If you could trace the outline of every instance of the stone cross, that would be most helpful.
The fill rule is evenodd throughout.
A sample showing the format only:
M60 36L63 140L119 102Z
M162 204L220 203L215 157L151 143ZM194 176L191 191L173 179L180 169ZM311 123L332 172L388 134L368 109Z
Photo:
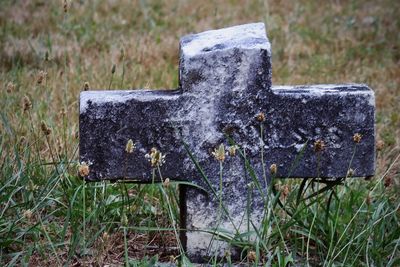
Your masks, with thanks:
M194 187L185 186L180 190L182 242L190 259L198 263L215 255L223 256L224 251L231 249L229 243L214 240L211 233L217 228L237 233L247 231L260 224L264 211L264 202L254 186L248 186L254 181L245 163L243 155L227 156L222 163L222 197L220 193L220 164L211 153L222 143L228 146L228 140L234 140L250 164L262 188L266 188L266 184L271 177L269 166L275 163L277 167L276 177L289 178L337 178L346 177L349 169L353 169L355 177L374 176L375 160L375 101L373 91L363 84L338 84L291 86L271 86L271 48L263 23L254 23L222 29L208 31L183 37L180 42L179 89L171 90L87 91L80 93L80 161L90 163L90 174L84 178L88 181L111 180L129 180L135 182L152 182L152 167L145 155L154 147L166 155L165 162L160 168L163 178L191 182L209 190L209 195ZM132 154L126 154L125 147L129 139L134 140L136 148ZM355 143L352 136L357 133L363 136L361 142ZM224 215L220 216L220 196L225 209ZM208 178L208 183L200 173L198 166ZM319 143L320 151L315 152L315 143ZM198 165L189 157L189 151L196 160Z

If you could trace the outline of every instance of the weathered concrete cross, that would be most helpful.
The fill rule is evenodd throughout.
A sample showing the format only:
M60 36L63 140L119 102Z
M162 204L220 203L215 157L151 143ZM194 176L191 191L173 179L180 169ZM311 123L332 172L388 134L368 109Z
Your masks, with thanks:
M374 134L374 93L367 86L355 84L333 85L271 86L271 47L266 35L264 23L255 23L200 33L183 37L180 42L179 88L175 90L91 91L82 92L80 96L80 160L91 163L90 174L85 178L90 181L127 179L138 182L152 182L151 166L145 156L154 146L166 155L166 163L160 167L164 178L190 181L209 189L184 147L184 141L208 177L215 190L219 191L219 163L210 153L222 143L227 144L227 134L244 150L264 189L263 168L261 157L261 146L264 152L265 167L275 163L278 168L277 176L302 178L315 177L337 178L345 177L351 164L355 176L370 176L374 174L375 159ZM225 216L217 223L219 199L213 194L205 195L196 188L186 187L182 192L182 228L189 230L181 236L190 259L200 262L207 255L211 234L193 230L218 228L246 230L249 225L246 221L248 192L255 189L246 185L252 181L245 168L242 156L226 157L223 166L223 202L230 215L230 220ZM264 211L263 202L259 194L253 193L249 218L255 226L259 224ZM224 251L228 245L220 241L212 243L210 256ZM136 142L136 150L127 156L124 148L129 138ZM313 143L322 139L326 147L320 154L319 162ZM353 136L356 132L362 134L362 141L357 146L355 154ZM262 128L256 117L262 111L266 118ZM296 166L293 162L304 146L304 152ZM263 141L259 138L263 128Z

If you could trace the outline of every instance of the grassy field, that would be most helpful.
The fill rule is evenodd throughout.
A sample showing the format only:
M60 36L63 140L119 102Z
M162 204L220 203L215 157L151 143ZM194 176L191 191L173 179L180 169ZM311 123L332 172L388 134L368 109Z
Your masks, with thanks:
M120 184L100 183L84 184L78 176L78 98L85 85L92 89L149 88L176 88L178 84L178 37L190 33L248 22L265 21L272 45L274 84L293 84L351 82L367 83L376 92L377 122L377 175L370 180L350 179L315 196L314 180L303 191L301 181L292 179L276 181L271 196L276 196L269 221L271 232L261 240L244 248L244 263L253 264L263 263L275 266L299 265L350 266L400 266L400 1L238 1L145 1L114 0L100 1L5 1L0 6L0 131L0 265L32 265L45 266L68 265L117 265L148 266L155 260L175 262L182 259L170 218L179 218L175 185L129 185L126 189L130 200L124 197L125 188Z

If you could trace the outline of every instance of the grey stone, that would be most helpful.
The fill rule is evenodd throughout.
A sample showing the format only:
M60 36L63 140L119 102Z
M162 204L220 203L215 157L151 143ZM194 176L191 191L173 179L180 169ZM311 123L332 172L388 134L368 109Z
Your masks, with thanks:
M331 85L271 86L271 48L262 22L200 33L183 37L180 43L179 89L173 90L87 91L80 94L80 160L90 163L89 181L125 179L138 182L152 182L152 168L145 156L153 146L166 154L166 162L160 167L164 178L192 182L208 190L209 195L192 187L182 187L181 227L187 230L181 237L190 258L196 262L202 262L208 257L216 255L222 256L226 250L231 250L232 256L237 257L237 251L224 241L213 241L210 247L212 234L196 230L207 229L212 232L216 227L235 233L253 230L251 225L259 226L264 213L264 202L260 192L253 186L248 186L253 182L242 156L227 157L223 163L223 203L230 216L223 215L219 207L219 200L202 177L184 147L184 142L207 176L215 192L219 195L219 163L212 155L212 151L222 143L228 145L227 136L236 142L246 156L254 171L261 188L265 190L270 177L269 170L263 178L262 150L267 170L272 163L278 166L277 178L301 178L322 177L331 179L345 177L349 168L353 168L355 176L373 176L375 167L374 126L375 107L374 92L365 85L355 84ZM136 142L136 150L131 154L125 153L125 146L129 138ZM327 147L318 153L314 151L314 143L321 139ZM362 141L357 144L352 140L355 133L362 134ZM255 117L262 111L265 115L265 121L261 122ZM251 204L246 202L251 195Z

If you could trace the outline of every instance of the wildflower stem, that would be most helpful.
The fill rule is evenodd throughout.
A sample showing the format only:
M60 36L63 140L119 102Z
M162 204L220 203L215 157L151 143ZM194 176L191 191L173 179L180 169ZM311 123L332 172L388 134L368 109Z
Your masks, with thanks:
M247 199L246 208L247 226L247 231L249 234L250 230L250 218L251 200L252 186L250 188L248 185L247 190ZM250 241L250 235L248 235L247 240L249 243Z
M122 203L121 212L124 213L125 211L125 196L123 188L123 186L120 182L119 184L119 187L120 193L122 197Z
M272 204L271 199L272 189L269 188L267 192L266 200L267 216L266 214L267 224L268 222L267 227L266 237L269 239L272 231L271 214L273 214L272 211ZM271 184L271 186L275 186L273 185Z
M350 160L349 165L347 170L345 179L347 179L349 175L349 171L351 168L352 163L356 152L357 146L357 142L356 144L355 142L354 147L351 159Z
M260 126L260 138L261 154L262 170L263 174L264 182L265 189L267 189L267 181L266 170L264 156L264 141L263 134L264 130L263 127L263 123L261 123Z
M123 88L125 73L125 65L123 61L122 63L122 67L121 82L120 87Z
M55 159L50 143L49 136L47 135L45 135L47 145L49 149L50 153L50 155L52 159L57 175L60 176L60 174L58 170L58 166L56 165L58 165Z
M86 239L85 241L86 235L86 200L86 182L83 178L82 192L83 206L82 214L83 224L83 252L87 251L86 250Z
M319 203L317 200L316 205L316 210L315 210L312 222L310 228L307 240L306 253L306 258L307 266L310 266L309 259L309 253L310 241L312 233L313 228L318 214ZM317 192L319 189L319 183L317 183ZM312 207L311 205L310 210ZM318 154L319 156L319 153Z
M320 172L321 158L321 154L319 150L317 153L317 176L315 177L319 178L320 176Z
M181 244L179 236L178 231L176 228L177 223L176 222L172 208L172 205L169 197L163 186L164 182L159 165L157 165L157 169L161 182L161 183L159 186L160 189L166 200L168 208L169 215L171 220L173 229L179 248L181 255L184 255L182 244Z
M124 192L126 195L127 203L127 207L126 207L128 211L130 208L130 201L129 194L126 184L127 169L128 161L128 154L125 154L125 158L124 171L123 184ZM126 199L122 200L125 201L125 200Z
M279 234L285 249L287 254L291 254L290 253L288 246L286 245L285 238L284 239L283 234L279 225L279 221L276 216L275 213L272 213L273 219L274 217L275 224L278 230L278 232ZM271 225L273 224L268 224L270 225L269 230L270 228L270 232L272 232L272 227Z
M64 144L64 148L65 158L68 158L68 154L67 137L67 133L68 121L66 119L66 115L64 115L63 118L63 134Z
M124 238L124 252L125 262L125 266L130 266L129 263L128 249L127 242L127 227L125 226L123 226Z
M109 91L111 88L112 83L115 72L116 67L115 63L112 67L111 71L111 75L110 82L108 88Z
M110 80L108 88L109 91L111 88L112 83L114 74L112 74Z
M29 118L31 131L33 136L35 140L39 140L38 139L36 135L36 131L35 133L34 127L32 115L30 111L31 110L28 110L28 114ZM34 142L36 151L39 161L40 165L43 166L41 158L40 151L38 145L38 143L36 142Z
M219 196L219 213L220 219L222 216L222 206L223 184L223 177L222 179L223 173L223 164L221 160L219 163L220 170L219 185L219 191L220 189Z

